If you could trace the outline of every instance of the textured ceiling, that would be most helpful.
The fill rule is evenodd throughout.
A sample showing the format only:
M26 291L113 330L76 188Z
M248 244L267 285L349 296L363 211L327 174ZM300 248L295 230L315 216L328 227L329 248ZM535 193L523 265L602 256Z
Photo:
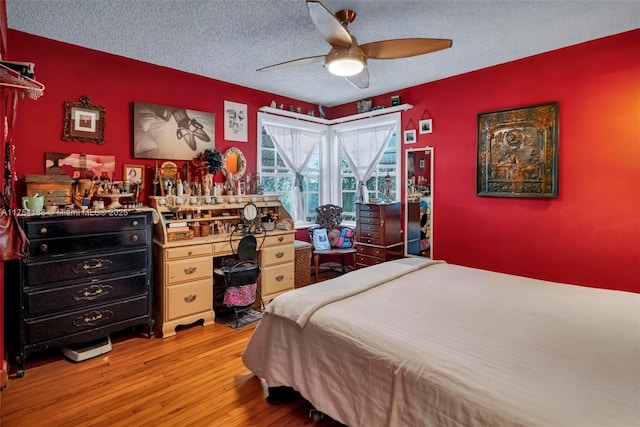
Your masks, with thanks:
M343 78L333 76L318 63L258 73L257 68L297 58L328 53L330 47L319 34L309 16L304 0L47 0L7 0L8 27L20 31L103 51L313 103L332 106L432 81L640 27L640 1L479 1L327 0L322 3L331 11L347 8L355 10L358 18L348 27L361 44L384 39L419 37L448 38L453 40L453 48L423 56L393 60L370 60L368 66L371 79L369 90L356 89Z

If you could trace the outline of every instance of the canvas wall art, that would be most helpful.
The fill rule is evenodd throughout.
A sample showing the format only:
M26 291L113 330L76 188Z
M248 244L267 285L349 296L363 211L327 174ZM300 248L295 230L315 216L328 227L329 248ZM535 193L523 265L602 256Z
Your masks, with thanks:
M225 118L224 137L225 140L229 141L248 142L247 125L247 105L229 101L224 101Z
M214 131L215 127L215 115L211 113L146 103L135 102L133 107L134 141L134 158L182 160L191 160L199 153L207 149L213 149L215 145Z
M50 175L68 175L74 179L81 178L94 178L107 177L112 181L115 168L115 156L107 155L96 155L81 153L67 153L47 152L45 155L45 174Z

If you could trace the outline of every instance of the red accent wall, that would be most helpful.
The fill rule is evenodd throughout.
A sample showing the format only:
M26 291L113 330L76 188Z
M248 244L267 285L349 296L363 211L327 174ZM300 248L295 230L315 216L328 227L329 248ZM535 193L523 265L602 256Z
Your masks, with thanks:
M640 292L640 55L640 29L590 42L395 92L415 108L403 114L403 127L411 117L416 124L427 108L433 120L433 133L422 135L409 147L434 146L434 256L448 262L562 282ZM115 155L118 164L128 163L153 165L153 161L132 159L131 102L140 101L212 112L216 114L216 146L223 150L235 144L247 155L249 171L256 170L256 109L271 102L299 105L306 111L314 106L226 83L9 30L10 59L36 62L36 78L48 86L43 97L36 101L21 100L14 137L17 147L17 174L44 173L44 151L68 151ZM550 101L560 102L559 198L549 200L476 197L475 193L476 115L483 112ZM106 144L102 146L86 143L61 141L64 103L86 94L95 103L106 107ZM223 141L223 103L224 99L248 104L249 144ZM356 113L355 103L329 109L330 118ZM374 105L389 105L390 93L374 98ZM375 85L375 64L370 69Z
M247 172L256 172L257 108L270 104L273 99L279 104L299 106L305 111L312 109L314 105L236 85L89 49L9 29L8 35L11 48L11 60L35 62L36 79L46 85L45 94L36 101L26 100L20 102L15 132L18 177L24 178L24 174L44 174L44 152L82 152L99 155L116 155L115 180L122 180L122 164L146 165L147 189L151 189L150 183L154 170L155 161L148 159L133 159L132 120L132 103L137 101L215 113L215 146L223 152L231 146L237 146L247 157ZM64 113L64 102L69 101L77 102L82 95L87 95L93 103L105 107L105 144L62 141ZM224 141L224 100L248 104L248 143ZM212 60L225 61L211 53ZM224 181L220 172L215 180ZM177 161L179 167L185 162ZM22 181L20 188L25 189Z
M403 128L411 119L417 125L426 108L433 119L433 134L417 135L417 143L403 148L434 147L434 180L433 245L435 257L453 263L550 280L590 286L640 292L640 54L640 29L620 34L383 95L373 98L373 105L390 105L390 95L399 94L403 103L413 104L414 108L403 114ZM476 126L478 113L540 103L559 101L559 197L554 200L476 197ZM355 107L354 103L331 108L332 118L354 113ZM373 62L370 71L375 86L376 69Z

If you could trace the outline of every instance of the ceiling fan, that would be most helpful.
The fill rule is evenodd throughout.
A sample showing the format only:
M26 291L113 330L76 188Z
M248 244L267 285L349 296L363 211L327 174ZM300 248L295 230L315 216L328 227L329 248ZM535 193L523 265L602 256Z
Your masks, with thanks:
M418 38L394 39L380 41L359 45L355 36L351 35L347 27L356 19L356 13L352 10L341 10L333 14L319 0L307 0L306 3L311 17L318 31L332 47L328 54L308 57L287 61L258 69L257 71L264 71L317 62L323 62L324 65L332 74L345 77L347 81L359 88L364 89L369 88L369 76L367 65L367 59L395 59L421 55L449 48L453 45L451 39Z

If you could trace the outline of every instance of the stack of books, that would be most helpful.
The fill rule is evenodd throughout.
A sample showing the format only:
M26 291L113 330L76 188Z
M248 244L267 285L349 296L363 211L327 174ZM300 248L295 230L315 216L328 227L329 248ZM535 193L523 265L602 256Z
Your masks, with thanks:
M171 234L172 233L182 233L186 232L190 230L187 222L173 222L167 224L167 233Z

